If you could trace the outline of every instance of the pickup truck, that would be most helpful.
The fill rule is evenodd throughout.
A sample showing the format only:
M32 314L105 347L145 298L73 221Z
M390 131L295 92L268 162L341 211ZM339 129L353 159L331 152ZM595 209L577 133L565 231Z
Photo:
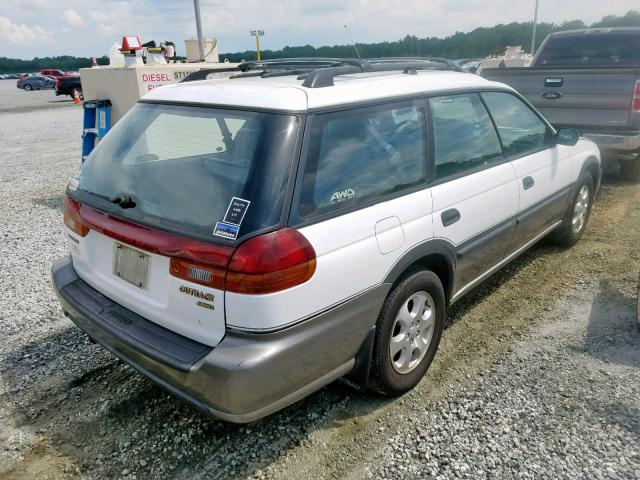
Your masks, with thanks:
M83 98L81 80L79 75L74 75L70 76L59 77L56 81L55 86L55 90L56 96L63 95L68 95L72 98L74 90L77 90L80 98Z
M609 169L620 168L621 175L630 180L640 182L640 28L599 28L558 32L547 36L535 55L530 67L482 69L481 75L487 79L504 83L516 89L530 102L556 127L570 127L578 129L581 135L590 139L597 144Z

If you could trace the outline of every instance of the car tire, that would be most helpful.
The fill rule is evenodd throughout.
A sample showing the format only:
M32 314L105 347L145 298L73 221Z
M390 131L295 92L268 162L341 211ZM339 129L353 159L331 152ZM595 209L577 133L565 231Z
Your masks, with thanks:
M620 168L620 173L622 180L629 180L635 182L640 182L640 159L636 159L632 160L625 160L621 161Z
M595 196L595 186L593 178L588 174L583 174L576 184L575 192L571 198L571 202L564 217L561 227L554 234L554 239L559 246L570 247L576 244L580 239L586 228Z
M23 87L25 91L29 91L33 90L33 87L30 85L26 85Z
M446 304L442 283L435 273L425 270L416 270L404 277L391 291L385 301L378 317L371 360L368 387L384 395L393 396L401 395L416 386L427 371L434 357L439 344L444 324Z

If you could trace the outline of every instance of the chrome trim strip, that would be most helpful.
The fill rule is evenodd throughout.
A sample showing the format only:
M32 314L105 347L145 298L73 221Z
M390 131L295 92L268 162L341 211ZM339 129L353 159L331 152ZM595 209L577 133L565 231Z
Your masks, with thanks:
M487 278L505 265L525 251L535 243L562 224L562 219L548 228L508 256L475 279L462 287L453 295L450 303L454 303L456 301L464 294Z

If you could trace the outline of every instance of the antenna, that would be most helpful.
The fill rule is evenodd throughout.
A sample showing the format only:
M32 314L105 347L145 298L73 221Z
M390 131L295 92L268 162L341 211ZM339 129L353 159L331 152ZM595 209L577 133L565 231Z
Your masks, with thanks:
M361 57L358 51L357 46L352 37L347 27L347 25L344 25L344 27L354 47L355 52L358 58L361 59Z

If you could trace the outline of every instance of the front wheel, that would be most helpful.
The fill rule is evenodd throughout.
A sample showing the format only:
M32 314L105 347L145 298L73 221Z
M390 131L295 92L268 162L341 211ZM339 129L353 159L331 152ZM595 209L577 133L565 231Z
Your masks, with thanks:
M570 206L566 213L561 226L555 235L556 242L562 246L568 247L572 246L579 241L585 230L592 206L595 194L594 182L592 178L589 174L584 174L577 183L577 187Z
M418 384L428 369L434 357L440 341L445 317L445 297L443 287L437 275L431 271L421 270L409 275L393 288L384 303L377 322L375 338L371 363L369 387L380 393L393 396L403 394Z
M30 85L25 85L24 88L25 91L29 91L33 90L33 87Z

